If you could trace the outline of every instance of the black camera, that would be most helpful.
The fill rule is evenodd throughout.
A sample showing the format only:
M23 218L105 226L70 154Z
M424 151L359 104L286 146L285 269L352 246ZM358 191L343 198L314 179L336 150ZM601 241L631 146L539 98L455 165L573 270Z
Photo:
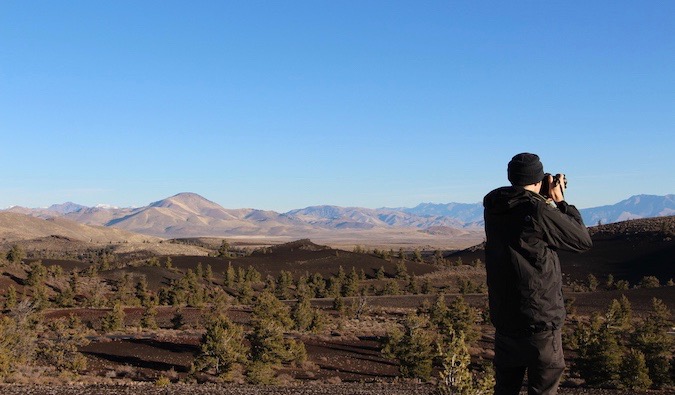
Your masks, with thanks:
M553 185L549 185L549 176L551 176L551 173L546 173L544 176L540 191L539 193L543 196L547 198L552 198L549 195L549 190L553 187L555 187L562 181L563 184L561 190L564 196L564 191L567 187L567 180L564 174L559 173L553 176Z

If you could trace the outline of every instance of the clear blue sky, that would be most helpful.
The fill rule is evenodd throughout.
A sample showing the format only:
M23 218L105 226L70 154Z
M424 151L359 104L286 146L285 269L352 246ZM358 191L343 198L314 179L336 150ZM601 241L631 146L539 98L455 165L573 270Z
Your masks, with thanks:
M280 211L320 204L369 207L413 206L423 202L479 202L490 189L507 184L506 164L516 152L538 152L547 170L569 174L568 201L582 208L615 203L636 194L667 194L675 192L675 1L188 1L1 1L0 5L0 208L16 205L37 207L69 201L87 205L141 206L183 191L195 192L228 208L248 207Z

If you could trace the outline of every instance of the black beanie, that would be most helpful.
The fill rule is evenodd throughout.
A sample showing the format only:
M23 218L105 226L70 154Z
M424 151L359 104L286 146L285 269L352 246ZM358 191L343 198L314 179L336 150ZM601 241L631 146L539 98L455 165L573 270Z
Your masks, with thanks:
M522 186L534 184L540 181L544 178L543 164L541 162L538 155L529 153L521 153L514 156L508 165L508 178L512 185L518 186Z

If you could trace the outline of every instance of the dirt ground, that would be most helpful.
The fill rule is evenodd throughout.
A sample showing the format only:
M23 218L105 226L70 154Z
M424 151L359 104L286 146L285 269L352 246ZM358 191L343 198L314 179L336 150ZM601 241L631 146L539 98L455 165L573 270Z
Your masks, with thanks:
M7 395L96 395L100 394L111 395L135 395L141 393L145 395L177 395L181 394L202 395L414 395L431 395L436 393L433 386L425 384L377 384L341 383L339 384L325 384L294 386L253 386L231 385L215 385L211 384L197 385L174 384L166 387L159 387L152 384L112 385L72 385L46 386L0 385L0 393ZM604 389L560 388L559 395L611 395L654 394L654 392L640 392ZM659 395L674 395L675 391L659 391ZM520 394L527 394L524 389Z

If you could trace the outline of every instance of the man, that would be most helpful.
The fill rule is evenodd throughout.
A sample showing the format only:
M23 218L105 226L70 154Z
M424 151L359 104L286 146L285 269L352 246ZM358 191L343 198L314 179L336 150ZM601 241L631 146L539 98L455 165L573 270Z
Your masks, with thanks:
M486 237L486 262L491 320L496 329L494 362L496 373L495 395L518 394L526 371L528 375L528 394L556 394L559 382L565 366L562 350L561 331L565 315L560 264L556 250L583 252L592 246L591 238L578 210L564 201L564 175L547 176L548 191L540 191L545 177L542 163L537 155L523 152L513 157L508 166L508 178L512 186L495 189L484 197L484 213Z

